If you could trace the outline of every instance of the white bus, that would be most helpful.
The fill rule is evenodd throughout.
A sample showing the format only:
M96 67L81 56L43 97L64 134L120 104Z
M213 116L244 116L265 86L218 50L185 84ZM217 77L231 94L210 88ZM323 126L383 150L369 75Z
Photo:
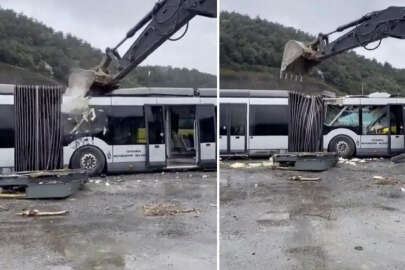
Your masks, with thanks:
M86 117L63 114L63 162L65 167L88 169L94 176L103 172L123 172L174 169L208 168L212 169L216 167L216 89L197 89L149 88L118 89L107 96L93 97L89 98L90 112ZM0 85L0 170L12 171L14 167L14 85Z
M325 151L337 152L341 156L347 158L355 156L390 156L405 152L404 123L405 98L393 97L386 94L373 94L368 96L350 96L338 98L325 98L325 116L323 146ZM256 90L221 90L220 95L220 155L268 156L274 153L286 152L288 148L288 91Z
M273 153L286 151L288 147L288 91L253 90L220 90L219 143L221 155L267 156Z

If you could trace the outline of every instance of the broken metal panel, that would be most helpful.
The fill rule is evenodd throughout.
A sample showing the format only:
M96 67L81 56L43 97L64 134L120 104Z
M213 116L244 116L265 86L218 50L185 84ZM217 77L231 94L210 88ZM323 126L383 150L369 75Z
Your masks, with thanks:
M322 151L323 141L324 105L323 97L317 96L307 96L297 93L291 92L289 95L289 125L288 148L288 152L317 152Z
M289 170L306 171L325 171L337 165L338 159L338 154L334 153L316 152L318 153L295 153L277 154L273 156L274 162L278 162L282 168L288 168Z
M17 85L15 91L15 171L22 171L45 170L61 169L63 165L62 125L61 116L61 108L63 88L56 86L27 86Z
M33 199L66 198L77 192L87 182L88 178L87 172L83 170L55 170L51 171L21 172L9 175L0 175L0 188L2 188L6 191L12 191L10 198L15 198L15 191L23 190L25 193L17 193L17 195L22 195L18 198ZM0 193L0 197L4 198L8 197L7 193Z

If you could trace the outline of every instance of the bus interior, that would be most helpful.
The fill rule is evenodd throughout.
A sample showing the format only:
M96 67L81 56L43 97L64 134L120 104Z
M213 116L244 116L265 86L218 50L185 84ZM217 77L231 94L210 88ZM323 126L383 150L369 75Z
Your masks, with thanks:
M195 142L198 141L198 135L196 123L196 108L192 105L178 105L174 106L166 106L166 133L167 134L166 139L167 167L183 165L195 165L197 162L197 151Z

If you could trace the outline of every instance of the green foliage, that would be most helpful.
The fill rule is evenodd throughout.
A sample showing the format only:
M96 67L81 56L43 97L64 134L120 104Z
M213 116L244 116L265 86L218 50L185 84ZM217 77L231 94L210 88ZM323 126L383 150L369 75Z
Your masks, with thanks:
M206 73L202 73L195 69L178 68L174 68L170 66L162 67L164 66L140 66L133 71L131 75L124 79L121 84L122 87L130 87L135 85L150 87L159 87L163 86L168 87L174 87L209 88L216 88L217 82L216 76Z
M90 44L69 34L58 32L37 21L22 14L18 14L13 11L0 8L0 65L6 66L10 65L14 67L7 69L0 69L0 83L48 83L52 82L66 84L71 70L75 68L89 69L98 65L102 58L103 54L101 50L93 48ZM126 77L120 84L124 87L149 86L186 87L216 87L216 76L201 73L196 70L192 70L168 67L146 67L139 67Z
M296 29L267 21L259 18L253 18L233 12L222 12L220 19L220 56L221 74L227 74L231 71L238 72L243 76L250 74L248 79L232 82L236 77L221 76L221 88L227 88L239 84L246 88L254 88L266 86L271 86L278 89L285 89L292 86L281 81L277 75L280 67L285 43L289 40L296 40L305 42L312 41L315 37ZM405 82L405 70L393 68L389 63L382 64L359 55L351 51L331 58L316 67L304 80L306 87L314 87L318 90L323 90L318 88L322 87L326 90L333 90L338 93L359 94L363 86L365 93L380 91L405 94L403 86ZM267 71L264 67L272 68L273 75L266 77L272 81L261 85L257 79L264 76ZM250 87L247 82L252 83ZM307 89L309 92L314 89Z

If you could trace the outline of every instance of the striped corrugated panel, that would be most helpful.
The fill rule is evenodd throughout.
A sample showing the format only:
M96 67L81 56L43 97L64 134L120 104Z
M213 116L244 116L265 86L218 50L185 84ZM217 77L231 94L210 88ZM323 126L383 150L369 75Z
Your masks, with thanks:
M318 152L323 150L323 134L324 112L324 102L322 97L318 96L305 96L299 93L291 92L289 95L289 126L288 149L289 152Z
M64 88L56 86L35 86L17 85L15 91L15 171L22 171L45 170L61 169L63 165L62 125L61 114L61 110L62 96Z

